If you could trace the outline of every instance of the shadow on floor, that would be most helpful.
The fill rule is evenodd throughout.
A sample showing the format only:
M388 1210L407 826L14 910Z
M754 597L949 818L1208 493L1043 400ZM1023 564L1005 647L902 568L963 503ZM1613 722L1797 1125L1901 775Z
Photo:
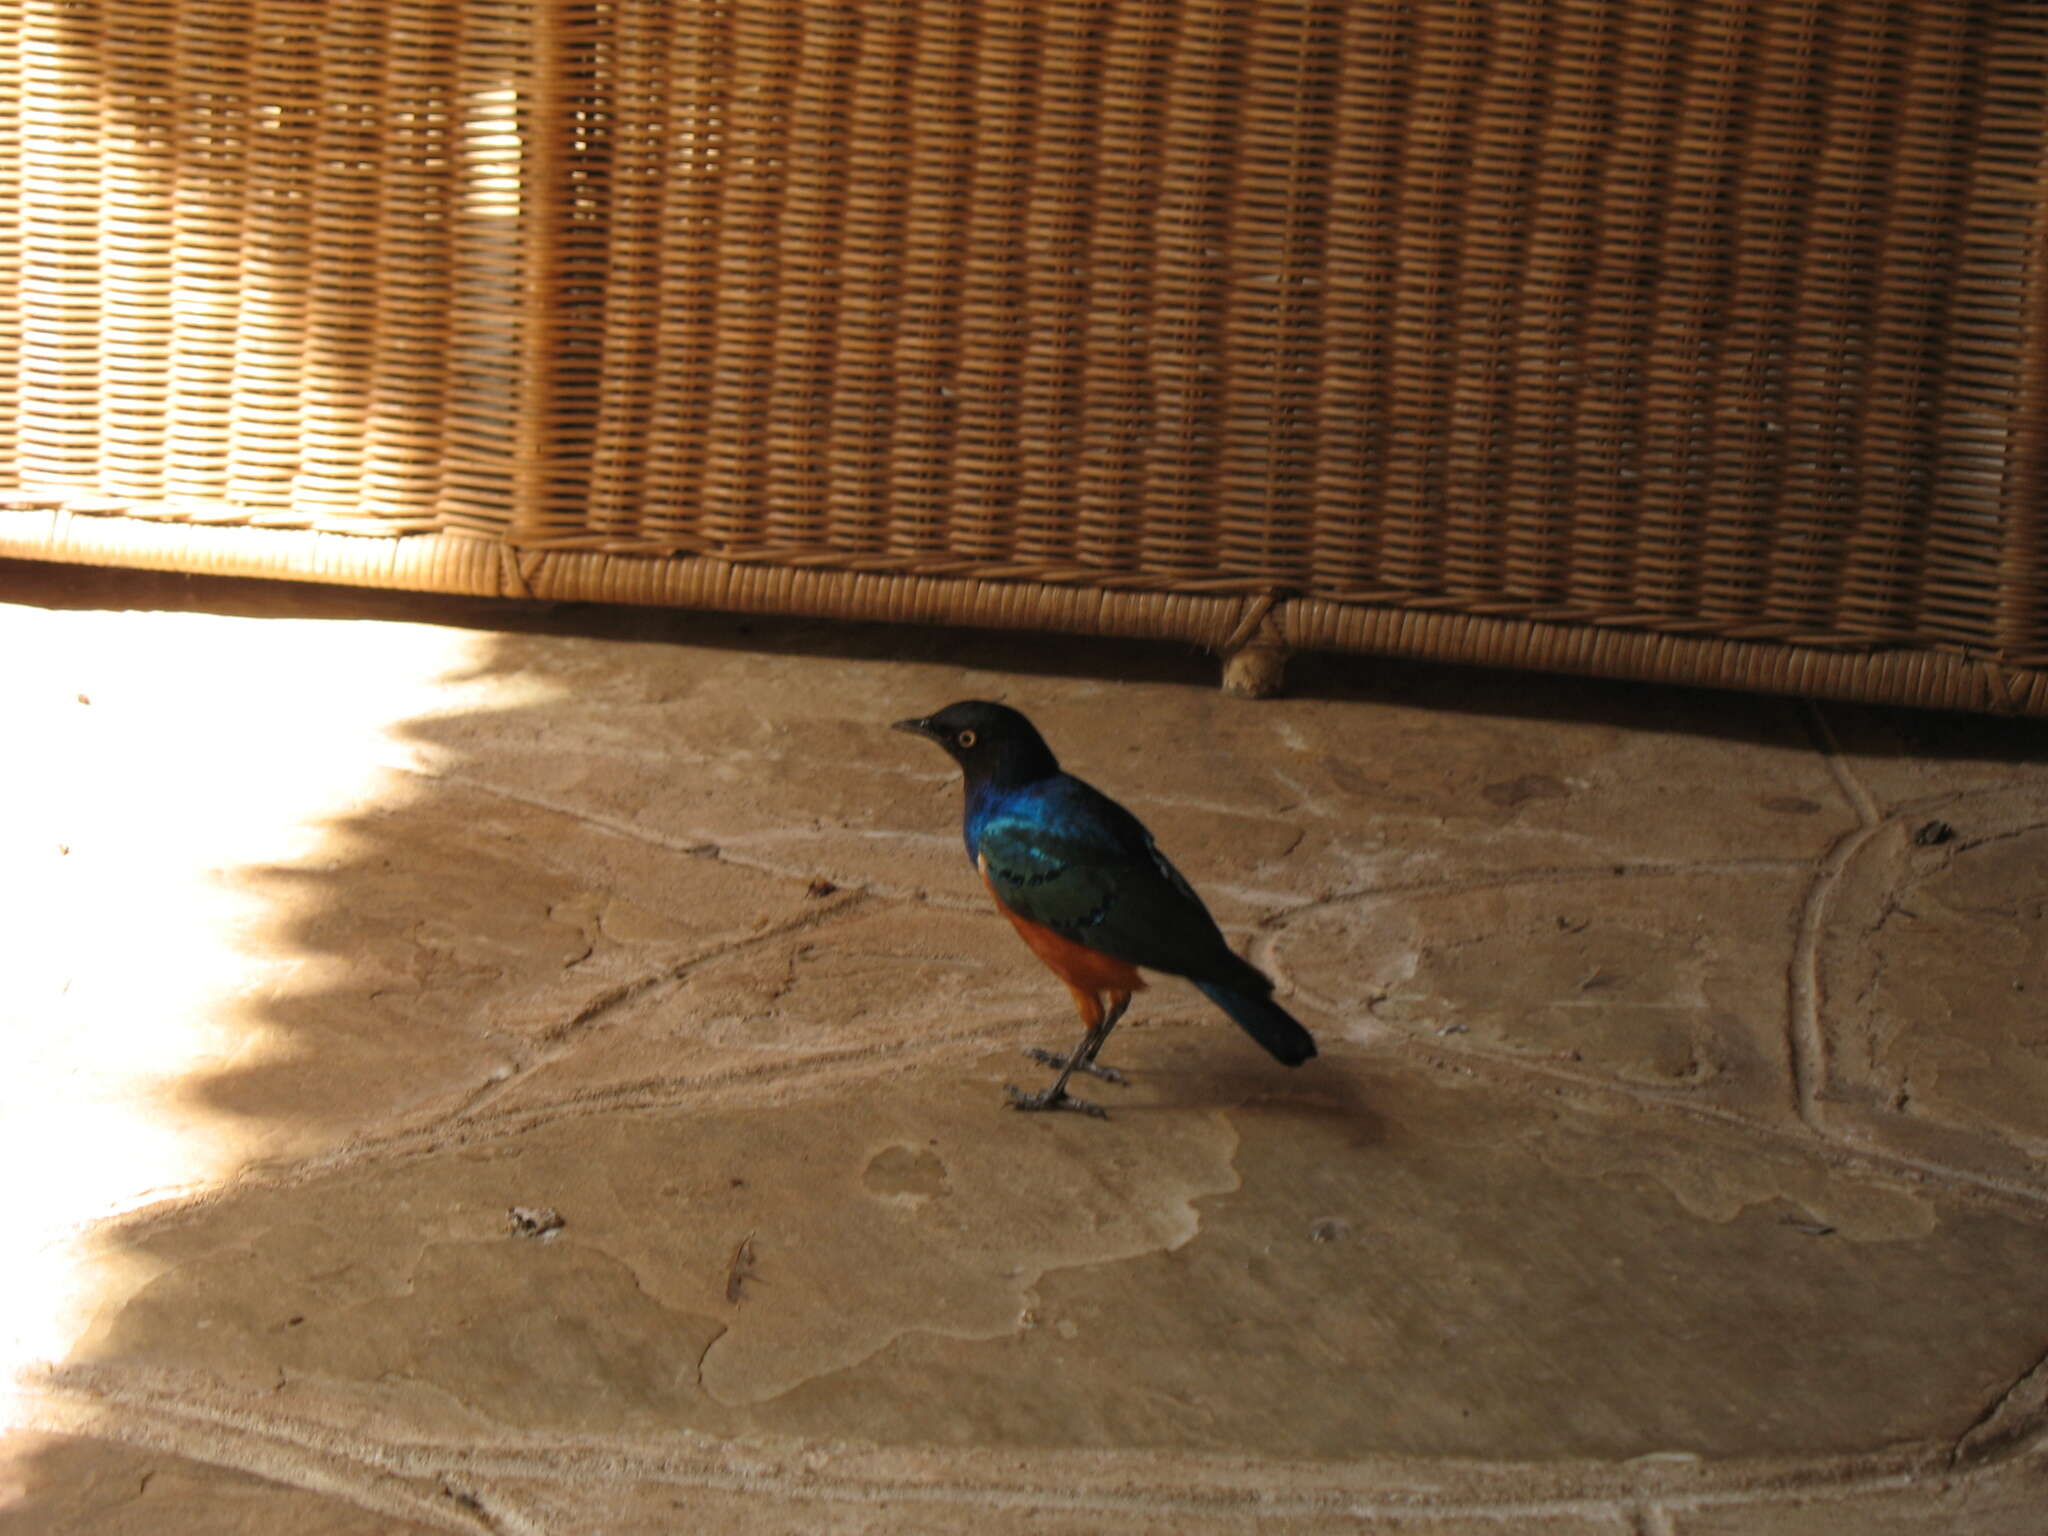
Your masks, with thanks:
M227 616L361 619L859 660L941 661L1052 678L1090 678L1216 687L1220 663L1200 648L1165 642L738 615L632 606L456 597L333 586L0 560L0 600L55 609L129 609L208 613ZM1467 714L1627 726L1758 742L1780 739L1798 702L1652 683L1525 673L1316 652L1289 661L1288 696L1415 705ZM1822 707L1833 729L1867 756L1943 756L2016 765L2048 758L2048 721L1830 702Z

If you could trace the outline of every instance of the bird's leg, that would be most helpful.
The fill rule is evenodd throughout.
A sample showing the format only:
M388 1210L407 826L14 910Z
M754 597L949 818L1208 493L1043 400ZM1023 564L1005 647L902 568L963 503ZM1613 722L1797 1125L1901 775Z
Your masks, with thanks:
M1107 1033L1098 1027L1087 1035L1072 1056L1062 1061L1050 1052L1043 1053L1061 1067L1059 1075L1049 1087L1034 1094L1026 1094L1014 1085L1006 1084L1006 1092L1012 1108L1022 1111L1033 1111L1057 1109L1074 1111L1106 1119L1106 1111L1098 1105L1068 1095L1064 1089L1071 1075L1082 1067L1082 1057L1091 1043L1099 1044L1098 1033Z
M1117 1085L1127 1084L1126 1076L1116 1069L1094 1065L1094 1059L1110 1032L1130 1005L1131 993L1113 992L1107 1015L1101 1016L1099 1024L1091 1024L1079 1047L1070 1056L1034 1046L1023 1053L1047 1066L1067 1072L1079 1071ZM1076 992L1077 998L1081 997L1084 1021L1101 1007L1091 995Z
M1112 1068L1105 1068L1094 1065L1095 1059L1110 1032L1124 1015L1130 1005L1132 995L1128 992L1112 992L1110 1005L1099 1031L1092 1031L1083 1043L1083 1051L1078 1064L1080 1069L1119 1084L1126 1082L1122 1073Z
M1067 1071L1081 1072L1115 1085L1127 1085L1128 1079L1119 1069L1097 1065L1087 1060L1065 1055L1045 1048L1032 1047L1025 1050L1024 1054L1046 1066Z
M1075 1061L1071 1055L1064 1057L1057 1051L1048 1051L1040 1044L1028 1044L1023 1054L1044 1067L1058 1067L1063 1071L1083 1071L1092 1077L1098 1077L1107 1083L1123 1084L1131 1080L1113 1067L1099 1067L1090 1061Z
M1088 997L1088 1013L1094 1015L1087 1033L1071 1056L1063 1060L1052 1053L1034 1051L1029 1053L1061 1068L1052 1085L1038 1093L1027 1095L1013 1085L1005 1086L1012 1107L1022 1111L1067 1109L1106 1119L1106 1112L1100 1106L1072 1097L1065 1092L1067 1082L1076 1070L1087 1071L1115 1082L1123 1081L1122 1075L1111 1069L1095 1067L1092 1061L1129 1004L1129 993L1119 993L1107 1013L1092 995Z
M1075 1052L1068 1056L1040 1048L1028 1048L1026 1054L1048 1066L1069 1071L1079 1071L1117 1085L1126 1085L1128 1080L1122 1072L1114 1068L1095 1065L1095 1059L1111 1031L1129 1007L1132 994L1125 992L1110 993L1111 1005L1099 1026L1091 1028Z

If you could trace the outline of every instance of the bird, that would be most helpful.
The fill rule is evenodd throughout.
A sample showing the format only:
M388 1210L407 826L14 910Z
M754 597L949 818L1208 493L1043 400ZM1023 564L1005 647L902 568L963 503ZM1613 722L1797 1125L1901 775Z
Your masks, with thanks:
M1000 909L1035 955L1069 987L1087 1033L1070 1055L1031 1049L1031 1057L1059 1070L1055 1082L1034 1095L1007 1084L1008 1102L1019 1111L1072 1110L1101 1118L1103 1108L1066 1092L1076 1071L1121 1084L1123 1074L1095 1063L1104 1043L1144 983L1139 968L1185 977L1282 1064L1297 1067L1317 1054L1311 1033L1271 998L1273 982L1231 948L1200 898L1135 815L1106 794L1064 771L1034 724L1018 710L986 700L963 700L928 715L894 722L892 728L929 739L944 749L962 769L965 793L963 832L967 853Z

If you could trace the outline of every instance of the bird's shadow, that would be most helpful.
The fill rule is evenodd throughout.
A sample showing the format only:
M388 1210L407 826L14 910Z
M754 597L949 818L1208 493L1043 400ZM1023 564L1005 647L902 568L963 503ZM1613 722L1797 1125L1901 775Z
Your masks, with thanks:
M1134 1031L1122 1058L1111 1063L1127 1073L1130 1082L1124 1089L1088 1083L1083 1092L1115 1118L1197 1111L1244 1112L1321 1124L1325 1130L1341 1128L1343 1142L1357 1148L1386 1146L1391 1128L1374 1105L1385 1095L1376 1091L1376 1073L1365 1063L1328 1051L1295 1069L1282 1068L1243 1050L1226 1030L1216 1030L1214 1042L1170 1039L1154 1044L1143 1030Z

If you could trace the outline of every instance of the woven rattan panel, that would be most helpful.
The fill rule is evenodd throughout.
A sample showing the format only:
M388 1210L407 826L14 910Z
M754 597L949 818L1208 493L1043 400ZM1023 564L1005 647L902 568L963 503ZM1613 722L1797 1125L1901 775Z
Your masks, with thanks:
M713 558L797 568L1203 595L1286 593L1311 601L1835 647L1913 646L2048 667L2048 4L1891 0L1410 0L1399 3L551 4L325 0L7 0L0 10L0 219L20 217L0 251L0 461L24 505L371 532L479 533L526 551Z
M517 431L529 390L519 349L534 306L513 99L534 84L530 15L519 5L293 0L184 4L171 0L0 0L0 154L0 236L1 452L21 487L79 489L147 515L392 532L462 525L501 530L518 496Z

